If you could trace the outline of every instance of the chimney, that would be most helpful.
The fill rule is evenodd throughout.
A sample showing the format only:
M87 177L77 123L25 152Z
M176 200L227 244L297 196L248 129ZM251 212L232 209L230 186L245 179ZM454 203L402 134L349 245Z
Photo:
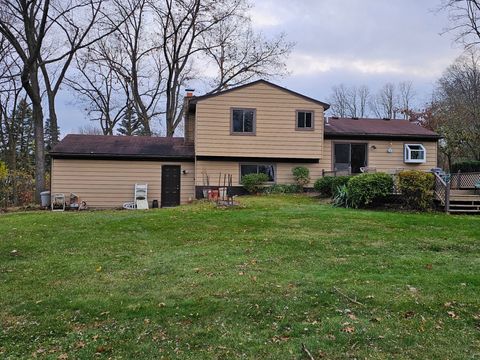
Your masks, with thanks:
M194 144L195 130L195 119L196 115L194 109L192 112L190 109L190 101L193 97L194 89L188 88L185 89L184 106L184 139L185 143L190 144Z

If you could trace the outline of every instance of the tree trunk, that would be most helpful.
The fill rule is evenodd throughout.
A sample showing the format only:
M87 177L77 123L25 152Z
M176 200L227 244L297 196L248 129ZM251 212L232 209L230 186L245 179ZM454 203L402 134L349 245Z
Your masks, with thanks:
M53 147L54 145L58 143L59 139L59 134L57 117L55 107L55 96L53 93L47 92L48 98L49 117L50 123L49 135L50 135L51 146Z
M43 112L41 101L40 90L38 79L38 68L30 71L30 75L31 91L29 95L32 102L32 117L34 129L35 157L35 199L36 203L40 203L40 193L45 190L45 146L44 135Z

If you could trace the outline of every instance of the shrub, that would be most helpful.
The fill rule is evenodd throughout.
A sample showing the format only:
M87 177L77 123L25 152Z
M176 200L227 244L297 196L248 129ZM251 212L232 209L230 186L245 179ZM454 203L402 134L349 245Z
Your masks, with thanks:
M408 209L426 210L431 207L433 203L434 174L413 170L399 172L398 179L398 186L403 202Z
M302 187L296 184L275 184L273 185L265 188L264 191L267 194L285 194L298 193L302 192Z
M2 180L6 178L8 174L8 170L6 164L4 162L0 161L0 180Z
M306 185L310 182L309 169L303 166L299 166L292 169L292 173L295 180L298 185L303 188Z
M318 192L323 196L327 197L331 197L332 195L332 185L334 178L335 177L330 176L326 176L316 180L314 184L314 189Z
M246 190L250 193L258 193L261 189L264 183L268 181L268 177L266 174L262 173L251 173L253 174L248 174L243 176L241 179L241 183Z
M333 206L338 207L344 207L348 208L349 206L350 199L349 194L348 187L345 183L336 188L335 195L334 193L333 200Z
M334 177L331 186L331 193L334 198L338 189L338 188L345 185L346 186L351 178L351 176L336 176L338 177Z
M393 185L393 180L390 175L383 173L366 173L364 174L358 175L351 178L348 183L348 195L351 206L355 208L372 206L376 203L383 201L392 193Z
M460 171L463 172L480 172L480 161L476 161L473 160L469 161L465 161L452 164L451 169L452 173Z

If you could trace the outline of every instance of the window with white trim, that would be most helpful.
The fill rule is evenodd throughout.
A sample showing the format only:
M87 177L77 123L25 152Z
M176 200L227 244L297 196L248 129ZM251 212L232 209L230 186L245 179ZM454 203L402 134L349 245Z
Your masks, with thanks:
M407 163L425 163L426 161L426 151L425 147L421 144L405 144L404 147L404 162Z

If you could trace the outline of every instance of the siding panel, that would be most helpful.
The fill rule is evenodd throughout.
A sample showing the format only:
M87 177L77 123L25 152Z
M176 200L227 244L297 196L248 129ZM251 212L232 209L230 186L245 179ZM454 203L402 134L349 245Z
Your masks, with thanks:
M260 83L252 86L202 100L197 103L195 137L196 156L254 156L292 158L322 158L323 124L324 118L322 106L268 85ZM230 134L230 112L232 107L256 108L256 136L238 136ZM295 131L296 110L307 110L314 111L314 131Z
M148 199L150 207L153 199L161 200L161 165L180 165L182 170L187 170L187 174L181 174L181 203L183 204L194 198L194 163L183 162L179 163L171 162L137 161L88 160L53 159L52 164L52 170L51 189L52 193L63 193L67 196L72 192L77 194L81 200L85 200L90 208L107 208L120 207L126 202L133 201L135 183L148 184Z

